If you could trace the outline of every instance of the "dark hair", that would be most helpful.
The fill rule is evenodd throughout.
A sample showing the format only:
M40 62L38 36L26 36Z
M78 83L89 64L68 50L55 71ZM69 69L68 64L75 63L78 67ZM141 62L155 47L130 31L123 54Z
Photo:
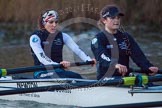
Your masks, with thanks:
M42 15L47 11L42 11L38 18L38 28L40 29L44 29L44 26L42 22L43 22L43 20Z
M40 29L44 29L44 26L42 22L42 18L41 14L38 18L38 28Z

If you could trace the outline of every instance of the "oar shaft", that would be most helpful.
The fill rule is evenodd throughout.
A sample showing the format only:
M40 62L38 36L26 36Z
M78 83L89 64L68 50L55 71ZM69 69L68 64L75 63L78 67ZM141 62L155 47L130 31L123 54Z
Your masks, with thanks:
M59 65L50 65L42 66L44 65L40 66L35 66L27 67L23 67L11 69L6 69L7 74L5 75L17 74L21 73L25 73L37 71L41 70L44 71L42 70L53 69L60 68L63 66Z
M57 85L53 85L53 86L48 87L50 86L41 87L33 88L26 88L20 89L8 90L0 91L0 96L7 95L20 94L25 93L29 93L38 92L49 91L53 89L53 87L55 91L56 90L59 88L59 90L61 90L66 89L62 87Z
M25 73L37 71L41 70L42 71L46 70L50 70L58 68L64 68L63 65L59 64L57 65L46 65L42 66L44 65L40 66L41 65L38 66L24 67L9 69L0 69L0 73L2 77L3 76L14 74ZM79 66L86 65L94 64L94 61L88 61L86 62L79 62L71 63L71 67L75 66Z
M114 85L115 86L124 85L128 86L133 85L137 85L135 84L141 81L136 81L140 78L134 77L125 77L123 78L114 79L112 78L113 79L104 80L85 82L72 83L68 84L54 85L45 86L32 88L22 88L16 89L16 88L12 90L4 90L0 91L0 96L7 95L19 94L24 93L42 92L49 91L60 90L64 90L71 89L92 87L105 86L110 86ZM156 77L158 76L148 76L150 77L145 76L143 77L141 77L142 82L140 83L145 84L146 84L150 82L162 81L162 76Z
M39 87L33 88L22 88L10 90L6 90L0 91L0 96L6 95L10 95L19 94L26 93L41 92L49 91L62 90L73 89L80 88L95 87L100 86L104 86L117 85L122 83L124 82L120 80L122 79L116 79L118 80L103 81L96 81L86 82L82 82L67 84L56 85L46 86Z
M129 72L133 72L142 73L153 73L149 70L141 69L129 68ZM162 70L159 69L157 73L160 74L162 74Z
M162 76L160 75L158 76L149 76L148 79L149 77L149 82L155 82L162 81Z

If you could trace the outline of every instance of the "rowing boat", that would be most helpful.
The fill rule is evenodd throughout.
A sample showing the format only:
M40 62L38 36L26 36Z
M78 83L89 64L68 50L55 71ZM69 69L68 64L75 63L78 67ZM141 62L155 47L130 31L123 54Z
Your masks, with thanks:
M149 83L155 82L162 81L162 75L152 76L143 76L139 75L130 77L116 78L110 77L112 78L106 78L102 80L75 79L65 78L43 79L13 79L10 75L22 73L25 73L49 69L62 68L62 65L47 65L45 66L38 66L22 67L10 69L0 69L0 99L11 100L18 100L33 101L43 103L48 103L60 105L66 105L84 107L99 107L103 106L108 107L115 107L119 108L126 107L143 107L162 106L162 86L148 86ZM86 62L80 62L72 63L72 66L78 66L94 64L93 60ZM130 72L146 72L147 70L138 70L131 69ZM162 74L162 70L158 70L158 74Z
M162 103L162 86L142 87L131 87L126 84L123 85L127 85L122 87L123 83L121 83L123 80L119 80L114 78L109 78L102 81L93 80L81 79L62 78L48 79L13 79L10 77L6 77L0 80L0 99L11 100L18 100L33 101L43 103L47 103L61 105L68 105L72 106L89 107L107 106L113 107L118 106L122 107L124 106L131 107L137 105L135 106L150 105L155 106L160 104L161 107ZM161 80L162 77L157 78ZM128 80L124 79L124 82ZM133 80L134 82L134 78L133 76ZM132 81L128 81L129 83Z

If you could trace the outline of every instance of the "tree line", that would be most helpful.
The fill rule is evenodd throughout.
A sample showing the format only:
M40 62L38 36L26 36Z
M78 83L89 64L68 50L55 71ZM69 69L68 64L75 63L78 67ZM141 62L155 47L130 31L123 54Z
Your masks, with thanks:
M100 19L99 18L99 13L102 8L106 5L110 4L114 4L114 3L120 6L123 12L126 14L123 20L125 22L123 23L136 24L140 23L151 24L160 25L162 22L162 17L161 19L162 13L162 1L160 0L0 0L0 22L15 22L35 24L39 15L42 10L50 9L54 9L59 12L60 21L66 20L70 18L81 17L92 18L96 20Z

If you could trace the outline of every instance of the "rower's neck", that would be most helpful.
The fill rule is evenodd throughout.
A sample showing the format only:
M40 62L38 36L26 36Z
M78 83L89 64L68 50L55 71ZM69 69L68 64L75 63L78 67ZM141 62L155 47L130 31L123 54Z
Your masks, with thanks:
M116 29L112 30L111 30L106 27L105 26L105 30L109 33L112 34L116 34L117 32L117 30Z

